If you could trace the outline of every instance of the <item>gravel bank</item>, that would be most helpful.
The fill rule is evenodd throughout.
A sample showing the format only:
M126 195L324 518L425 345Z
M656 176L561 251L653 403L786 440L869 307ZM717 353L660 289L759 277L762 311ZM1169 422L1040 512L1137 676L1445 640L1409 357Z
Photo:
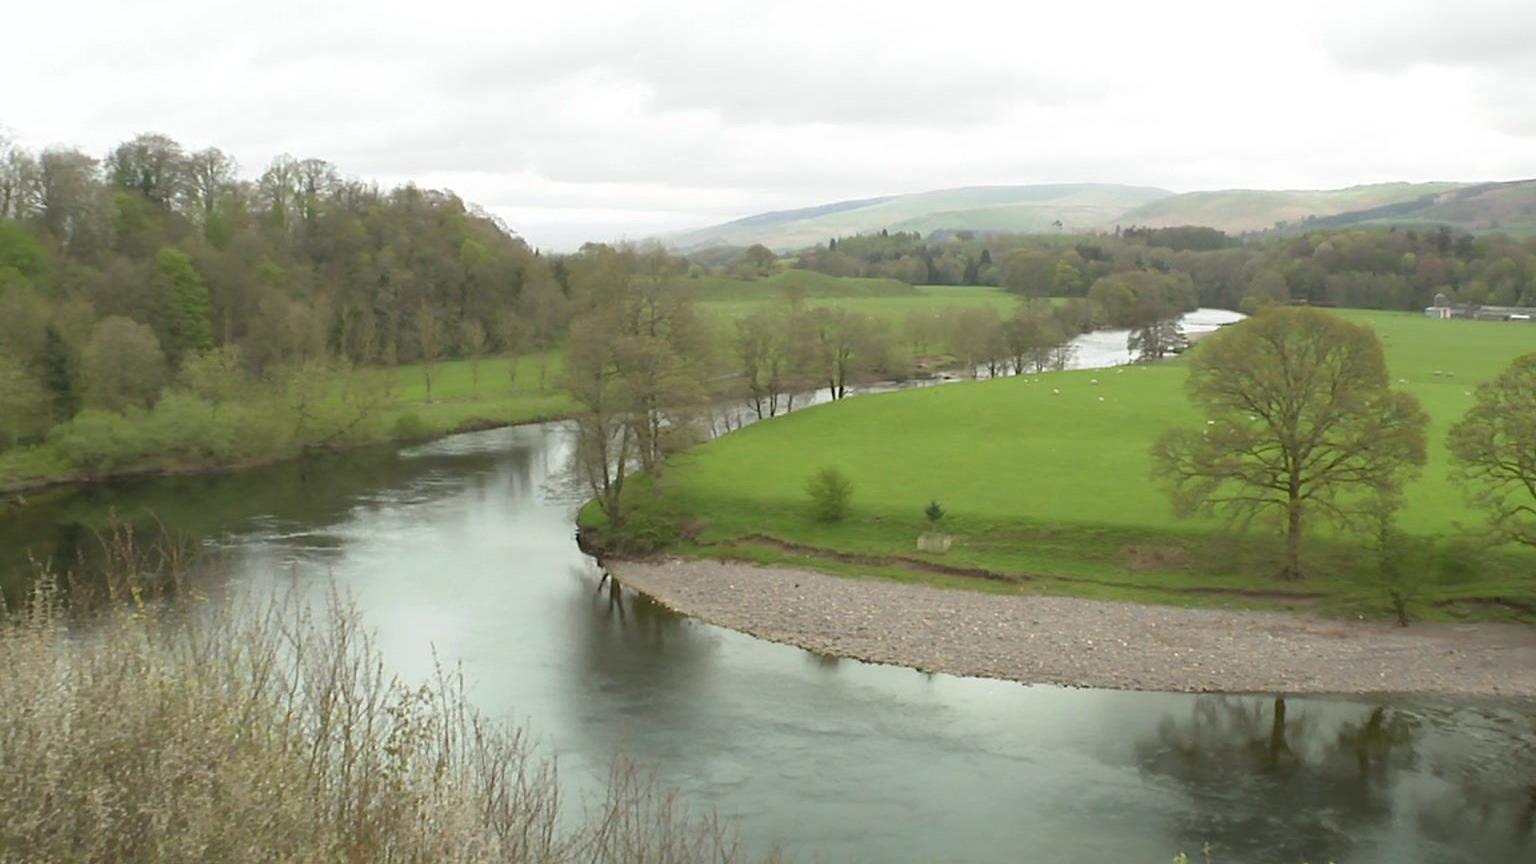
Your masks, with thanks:
M1501 624L1416 624L1405 630L1385 623L1341 622L1284 613L1176 608L1048 596L1009 596L879 581L846 579L808 571L723 562L666 560L657 562L610 562L609 569L621 584L645 593L677 611L762 638L796 645L816 652L945 673L1072 686L1195 692L1420 693L1466 696L1536 697L1536 627Z

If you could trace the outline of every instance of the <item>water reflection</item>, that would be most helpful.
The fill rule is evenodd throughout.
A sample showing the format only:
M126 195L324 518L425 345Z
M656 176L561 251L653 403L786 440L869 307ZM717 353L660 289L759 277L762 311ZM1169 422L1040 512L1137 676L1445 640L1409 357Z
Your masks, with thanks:
M1158 861L1210 841L1232 861L1347 860L1353 862L1515 861L1532 853L1536 726L1528 706L1132 693L1036 687L935 675L820 656L700 624L607 582L571 541L572 507L551 482L569 446L559 425L476 433L406 450L359 453L324 463L282 466L216 477L137 481L114 491L80 490L0 522L0 545L8 563L27 553L68 557L104 523L110 505L127 514L158 513L172 528L205 538L220 560L210 577L236 589L293 587L318 594L337 587L356 601L392 668L409 679L428 674L435 658L463 667L475 703L494 716L531 723L533 734L557 755L574 798L594 790L618 749L658 768L661 779L740 822L753 843L777 837L803 858L827 861Z
M1190 801L1174 821L1186 848L1208 842L1239 860L1397 860L1464 861L1513 860L1489 855L1525 848L1532 842L1529 785L1536 772L1529 729L1516 740L1468 736L1463 726L1489 716L1458 709L1416 709L1387 704L1361 705L1315 700L1201 695L1184 711L1163 716L1154 734L1136 743L1136 758L1143 775L1179 789ZM1496 758L1521 779L1512 788L1465 766ZM1448 765L1463 785L1446 786ZM1500 713L1505 721L1519 715ZM1495 822L1503 829L1489 834ZM1404 831L1404 820L1416 827Z

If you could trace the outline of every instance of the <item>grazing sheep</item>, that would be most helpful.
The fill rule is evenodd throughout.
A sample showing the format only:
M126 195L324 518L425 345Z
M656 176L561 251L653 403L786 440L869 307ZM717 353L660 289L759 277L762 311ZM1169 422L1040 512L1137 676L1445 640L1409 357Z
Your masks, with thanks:
M1056 388L1052 388L1052 395L1058 395L1060 394L1060 390Z
M1090 379L1090 384L1093 385L1098 385L1099 383L1098 379L1096 378L1092 378L1094 379Z
M1098 399L1099 402L1103 402L1105 401L1105 397L1100 396Z

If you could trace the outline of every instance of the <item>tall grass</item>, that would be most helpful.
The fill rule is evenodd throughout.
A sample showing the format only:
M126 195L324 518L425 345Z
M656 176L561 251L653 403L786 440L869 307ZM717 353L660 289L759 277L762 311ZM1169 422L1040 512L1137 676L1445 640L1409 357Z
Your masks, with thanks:
M147 587L179 584L176 579L143 579L129 539L108 577L111 601L82 620L51 581L43 580L20 610L0 623L0 860L35 862L608 862L676 864L746 860L733 829L712 816L695 813L633 764L615 762L606 796L575 811L563 800L553 760L540 755L520 730L488 721L468 704L461 675L443 667L427 682L411 684L392 677L355 609L337 597L315 607L280 595L217 605L165 599Z

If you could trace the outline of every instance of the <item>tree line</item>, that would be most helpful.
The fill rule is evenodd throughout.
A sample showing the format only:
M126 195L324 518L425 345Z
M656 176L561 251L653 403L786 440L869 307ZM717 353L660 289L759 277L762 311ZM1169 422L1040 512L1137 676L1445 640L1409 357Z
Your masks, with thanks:
M1536 239L1520 240L1500 234L1480 236L1454 233L1450 228L1398 228L1319 231L1290 236L1269 234L1229 237L1214 229L1189 226L1172 228L1118 228L1112 233L1074 237L941 232L925 237L915 232L893 232L837 238L798 254L795 266L839 276L891 277L915 284L990 285L1031 296L1091 297L1101 280L1146 272L1186 281L1198 305L1236 309L1272 302L1404 310L1430 306L1439 294L1457 303L1536 306Z
M151 410L169 388L203 403L257 386L289 392L307 367L351 368L433 361L441 356L545 348L561 336L565 301L555 267L493 217L449 193L407 185L388 190L347 177L325 160L278 156L253 180L241 179L235 159L217 148L190 151L163 135L142 134L99 157L66 147L32 152L0 138L0 416L0 446L33 439L89 413Z

